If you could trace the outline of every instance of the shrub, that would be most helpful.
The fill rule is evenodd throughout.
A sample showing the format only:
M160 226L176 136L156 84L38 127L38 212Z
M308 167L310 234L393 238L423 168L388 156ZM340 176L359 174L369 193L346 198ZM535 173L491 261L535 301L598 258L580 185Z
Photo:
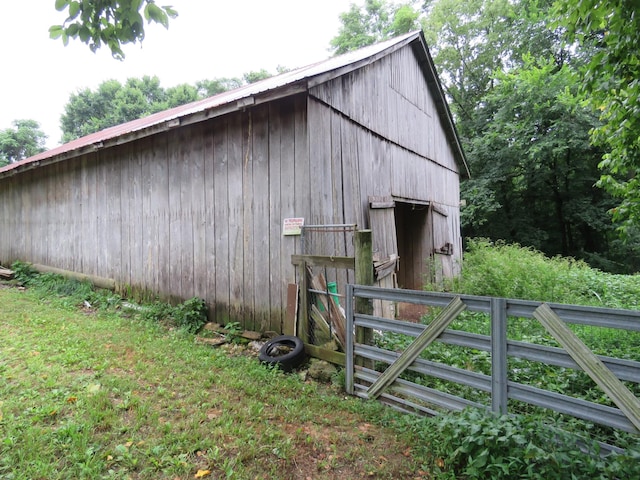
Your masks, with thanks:
M547 257L539 251L515 244L507 244L503 242L492 242L486 239L468 239L460 277L453 280L447 288L459 293L572 304L604 306L614 308L624 308L635 309L640 308L640 275L620 275L605 273L591 267L584 262L566 257ZM425 287L431 289L433 285Z
M172 316L177 326L191 333L195 333L201 329L207 321L207 308L204 300L200 298L194 297L175 307Z
M456 478L477 479L485 478L500 479L551 479L640 478L640 450L630 448L623 454L611 454L605 457L600 455L599 445L545 423L536 416L506 415L499 416L487 411L476 409L468 409L461 412L437 416L415 424L415 431L430 447L432 468L437 469L444 475L452 475Z

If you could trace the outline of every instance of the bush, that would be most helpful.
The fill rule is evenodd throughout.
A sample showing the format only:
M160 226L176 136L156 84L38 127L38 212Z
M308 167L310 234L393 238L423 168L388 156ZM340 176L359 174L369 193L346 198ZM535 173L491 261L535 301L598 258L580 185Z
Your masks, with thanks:
M204 300L200 298L194 297L177 306L176 306L173 312L173 318L177 326L191 333L195 333L201 329L207 321L207 308Z
M31 264L17 261L10 266L14 273L14 279L16 280L21 284L27 286L37 275L38 277L38 272L32 268Z
M459 293L562 303L634 309L640 308L640 275L618 275L605 273L590 267L585 262L565 257L556 257L550 258L532 248L481 239L470 239L467 243L461 275L452 281L448 288Z
M499 416L483 410L468 409L461 412L442 415L415 423L415 433L429 445L432 467L443 475L469 479L557 479L640 478L640 450L628 448L624 454L611 454L605 457L601 456L599 445L595 442L587 442L580 437L544 423L540 418L532 416L508 415Z

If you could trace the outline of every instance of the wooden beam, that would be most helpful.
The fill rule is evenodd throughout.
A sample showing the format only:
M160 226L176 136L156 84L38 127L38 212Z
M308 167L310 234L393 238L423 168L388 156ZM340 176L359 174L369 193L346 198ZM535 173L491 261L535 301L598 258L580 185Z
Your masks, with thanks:
M111 290L115 290L116 286L115 280L106 278L69 271L57 268L39 264L31 264L32 268L41 273L51 273L60 275L64 277L81 281L87 281L99 288Z
M299 293L298 284L292 283L288 284L287 293L287 307L285 319L285 323L283 326L283 333L286 335L295 335L297 330L297 323L299 299Z
M425 329L414 341L378 378L369 388L366 395L371 399L377 398L382 392L386 388L394 382L400 374L416 360L424 349L438 337L447 327L466 307L466 306L459 297L455 297Z
M302 266L303 262L310 266L317 266L324 267L354 269L355 267L355 257L333 256L311 255L291 255L291 263L296 266Z
M370 286L374 284L373 251L372 230L358 230L354 236L356 261L355 272L355 283L359 285ZM361 344L370 345L373 339L373 330L369 328L356 327L356 342ZM370 299L356 298L356 312L369 315L373 314L373 304ZM369 359L358 358L358 364L369 368L373 368L373 361Z
M346 362L346 357L344 353L339 352L327 349L311 344L305 343L304 345L306 353L314 358L318 358L337 365L345 366Z
M638 430L640 430L640 401L602 362L566 325L547 304L541 304L532 314L562 346L576 362L612 400Z

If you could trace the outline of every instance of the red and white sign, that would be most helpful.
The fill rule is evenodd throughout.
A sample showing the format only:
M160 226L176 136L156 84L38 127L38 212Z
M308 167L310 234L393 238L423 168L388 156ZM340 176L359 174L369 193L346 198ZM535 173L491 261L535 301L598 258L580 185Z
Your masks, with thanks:
M283 235L301 235L301 230L304 223L304 218L285 218L283 224Z

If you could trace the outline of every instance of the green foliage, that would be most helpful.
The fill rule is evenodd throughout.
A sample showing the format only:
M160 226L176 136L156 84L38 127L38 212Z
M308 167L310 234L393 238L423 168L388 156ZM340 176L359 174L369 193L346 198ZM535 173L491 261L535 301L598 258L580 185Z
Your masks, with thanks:
M523 67L506 74L496 74L497 85L484 96L482 108L477 109L480 127L469 144L470 165L475 177L462 185L462 195L471 211L463 213L465 233L472 236L484 236L529 245L548 254L583 257L590 252L608 253L609 242L615 237L606 212L612 204L609 196L592 187L599 175L597 168L601 153L589 145L588 132L598 121L590 109L584 107L578 94L575 76L568 66L526 56Z
M15 261L11 266L11 269L14 273L14 279L21 284L26 286L39 274L36 270L32 268L31 264L19 261Z
M414 427L430 447L431 466L444 474L467 479L556 479L633 478L640 476L640 449L629 448L624 454L614 454L601 458L598 444L586 441L580 437L545 423L537 417L516 415L498 416L486 411L468 409L458 413L442 415L417 423Z
M118 307L122 305L122 300L111 292L104 290L95 290L89 282L66 278L61 275L49 273L42 274L33 269L30 264L22 262L15 262L12 266L15 279L20 284L33 290L43 297L55 296L61 298L64 304L75 307L80 305L93 309L101 308ZM143 319L158 323L163 322L168 322L188 333L197 333L207 321L207 306L203 299L195 297L174 306L168 303L158 301L144 306L135 306L134 311L139 311Z
M556 2L558 24L566 30L566 36L569 43L577 42L578 46L587 53L587 62L582 79L582 85L592 106L599 111L602 124L592 131L593 142L607 149L600 166L603 171L599 184L621 202L612 210L614 220L619 223L622 234L636 233L640 220L640 181L636 174L640 164L640 63L637 46L640 42L640 17L637 13L637 5L633 2L622 0L603 2L595 0L564 0Z
M190 333L195 333L200 330L207 320L207 307L203 299L195 297L180 304L174 309L173 316L176 325L181 328Z
M454 280L450 288L461 293L564 303L634 309L640 308L640 275L619 275L602 272L589 266L585 262L565 257L547 257L542 253L531 248L499 241L494 243L486 239L470 239L467 244L461 276Z
M106 80L99 85L96 90L84 89L72 94L66 104L64 113L61 117L62 141L67 142L101 130L191 102L270 77L270 73L265 70L244 73L243 79L233 78L225 78L198 81L195 85L181 84L166 89L161 86L158 77L145 76L141 78L130 78L123 84L116 80Z
M60 38L66 47L70 38L79 40L88 45L92 52L97 51L103 44L108 46L114 58L122 60L125 56L121 46L128 43L142 42L145 36L144 25L144 19L148 23L158 23L168 28L170 18L177 18L177 12L170 6L158 6L154 0L115 0L99 1L55 0L55 8L60 12L66 11L68 17L62 25L51 26L49 30L51 38Z
M0 167L29 157L37 154L45 150L45 142L47 137L40 129L39 123L33 120L16 120L12 122L13 128L8 128L0 131Z
M182 330L189 333L197 333L207 321L207 307L203 299L194 297L186 301L175 306L164 302L158 302L140 307L142 314L142 318L155 322L170 322L178 327Z
M341 26L337 36L332 39L330 44L335 54L341 54L353 50L415 30L420 26L418 20L420 13L413 8L410 4L396 5L384 0L366 0L362 7L355 4L350 4L350 10L340 15Z
M130 78L123 84L116 80L108 80L101 83L95 91L85 89L71 95L69 101L65 106L65 113L60 117L64 143L106 128L140 118L144 116L197 100L199 96L197 87L184 84L166 89L162 88L158 77L145 76L141 78Z

